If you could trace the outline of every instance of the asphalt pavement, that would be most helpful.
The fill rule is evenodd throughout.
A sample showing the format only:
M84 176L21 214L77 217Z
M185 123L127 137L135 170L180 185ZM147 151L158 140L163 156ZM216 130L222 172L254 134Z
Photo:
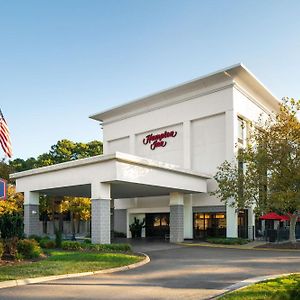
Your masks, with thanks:
M3 289L0 290L0 299L20 299L24 300L41 299L51 300L56 299L174 299L207 299L225 291L227 287L245 279L261 276L296 272L300 272L300 252L286 252L232 249L201 247L191 247L152 241L146 243L141 242L134 245L135 251L145 252L151 257L151 262L137 269L115 273L57 280L42 283Z

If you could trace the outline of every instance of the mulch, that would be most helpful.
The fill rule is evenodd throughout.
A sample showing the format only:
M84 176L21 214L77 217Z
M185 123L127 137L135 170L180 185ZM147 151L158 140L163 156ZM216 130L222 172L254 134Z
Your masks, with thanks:
M262 248L279 249L299 249L300 251L300 242L298 242L294 244L289 242L284 242L286 243L268 243L254 247L257 248Z

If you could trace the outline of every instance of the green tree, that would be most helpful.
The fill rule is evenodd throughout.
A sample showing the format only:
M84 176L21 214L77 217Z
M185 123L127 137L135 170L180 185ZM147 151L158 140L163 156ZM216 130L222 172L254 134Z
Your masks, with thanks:
M9 165L6 163L4 159L3 158L0 162L0 178L2 178L8 181L9 181L9 174L13 172L13 168Z
M218 169L214 177L219 186L213 194L218 196L221 200L230 205L240 208L250 207L255 204L257 212L264 213L271 211L276 211L280 213L289 215L290 219L290 242L296 242L295 233L295 227L300 209L300 125L298 117L300 110L300 102L293 99L285 98L280 106L280 110L275 116L271 116L264 122L260 120L259 125L252 125L252 129L250 134L247 146L243 149L239 150L235 162L230 163L225 161Z
M75 222L77 222L77 233L79 233L80 223L81 220L86 221L90 219L90 212L91 202L90 198L76 197L64 197L62 204L63 209L66 210L70 211L71 216L72 232L73 236L75 237L76 230L75 227Z

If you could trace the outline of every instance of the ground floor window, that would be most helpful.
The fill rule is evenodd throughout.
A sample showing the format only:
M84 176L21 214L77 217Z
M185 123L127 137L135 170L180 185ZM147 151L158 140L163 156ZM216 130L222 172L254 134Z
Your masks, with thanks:
M194 238L197 239L203 239L207 237L225 237L226 235L226 218L225 213L213 213L207 212L209 213L194 213L193 220L194 218Z

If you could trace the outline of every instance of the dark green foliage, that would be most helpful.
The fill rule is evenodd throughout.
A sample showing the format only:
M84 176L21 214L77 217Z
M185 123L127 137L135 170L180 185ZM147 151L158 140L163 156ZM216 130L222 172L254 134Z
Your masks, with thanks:
M1 235L2 239L7 239L15 237L18 238L22 238L23 236L23 217L19 214L15 213L11 214L7 213L4 213L0 218L0 227Z
M32 239L36 240L38 243L43 239L43 237L36 235L31 235L27 238Z
M73 241L63 241L61 246L63 250L83 250L84 244L79 242Z
M56 244L55 241L51 240L45 240L45 242L43 244L44 247L43 248L49 249L53 249L56 248Z
M233 245L240 245L247 244L248 242L248 240L240 238L216 238L210 237L206 239L207 242L215 244Z
M62 249L67 250L91 251L104 252L130 252L132 247L128 244L94 244L82 243L74 241L63 241L62 244Z
M31 259L32 258L36 258L40 256L42 252L40 247L37 241L33 239L25 239L23 240L19 240L17 244L17 249L18 253L22 255L25 258Z
M61 248L62 244L62 232L59 230L55 230L55 244L57 248Z
M131 232L132 238L139 238L141 237L142 229L143 228L145 227L145 220L144 218L142 222L140 222L140 220L135 217L134 220L134 222L130 225L129 226Z
M46 236L42 238L39 242L40 247L47 249L52 249L56 248L56 243L53 239L52 241L48 236Z
M2 242L0 242L0 261L4 253L4 246Z
M84 241L83 242L87 244L91 244L91 239L84 239Z

